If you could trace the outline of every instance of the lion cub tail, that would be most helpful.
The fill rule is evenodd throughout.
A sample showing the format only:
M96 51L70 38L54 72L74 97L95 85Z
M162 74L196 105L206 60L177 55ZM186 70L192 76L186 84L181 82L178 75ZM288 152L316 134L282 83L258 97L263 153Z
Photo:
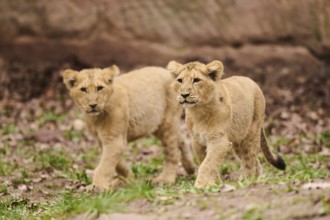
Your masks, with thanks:
M268 162L278 169L281 170L285 170L286 166L285 161L278 155L276 155L270 151L270 149L267 140L264 128L262 128L261 131L261 147L262 151L266 158Z

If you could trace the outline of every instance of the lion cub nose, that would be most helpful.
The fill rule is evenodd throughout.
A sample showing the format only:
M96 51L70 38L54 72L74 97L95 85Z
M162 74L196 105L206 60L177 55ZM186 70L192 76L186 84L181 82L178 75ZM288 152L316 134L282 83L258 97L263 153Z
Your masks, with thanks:
M190 94L191 93L183 93L180 95L184 98L188 97Z
M89 106L93 109L98 105L96 104L90 104Z

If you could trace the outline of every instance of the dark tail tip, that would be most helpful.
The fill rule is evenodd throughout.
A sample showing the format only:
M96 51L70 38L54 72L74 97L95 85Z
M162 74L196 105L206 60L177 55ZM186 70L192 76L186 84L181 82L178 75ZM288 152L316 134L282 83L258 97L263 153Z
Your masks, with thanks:
M286 164L284 160L283 161L282 157L278 156L277 155L276 164L273 165L280 170L285 170L286 168Z

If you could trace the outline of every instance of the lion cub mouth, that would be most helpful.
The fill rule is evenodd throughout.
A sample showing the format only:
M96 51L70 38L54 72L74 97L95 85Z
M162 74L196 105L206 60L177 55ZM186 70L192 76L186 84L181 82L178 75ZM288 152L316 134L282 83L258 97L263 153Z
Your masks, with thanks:
M191 101L183 100L185 101L180 101L180 104L185 105L194 105L198 102L196 101Z
M95 116L101 113L99 112L101 111L98 111L94 109L93 110L87 111L86 112L88 115Z

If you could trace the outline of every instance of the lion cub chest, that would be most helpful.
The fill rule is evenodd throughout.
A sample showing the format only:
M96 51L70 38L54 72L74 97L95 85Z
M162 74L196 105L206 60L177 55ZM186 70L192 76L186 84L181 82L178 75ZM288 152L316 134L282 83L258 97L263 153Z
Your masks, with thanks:
M193 137L194 141L200 145L206 146L207 144L207 136L208 136L206 132L199 133L195 132L193 132Z
M205 125L197 123L188 123L188 127L190 131L193 138L194 142L198 144L198 145L207 146L209 141L213 136L217 136L218 132L220 134L221 132L216 128L210 130L210 129L205 127Z

